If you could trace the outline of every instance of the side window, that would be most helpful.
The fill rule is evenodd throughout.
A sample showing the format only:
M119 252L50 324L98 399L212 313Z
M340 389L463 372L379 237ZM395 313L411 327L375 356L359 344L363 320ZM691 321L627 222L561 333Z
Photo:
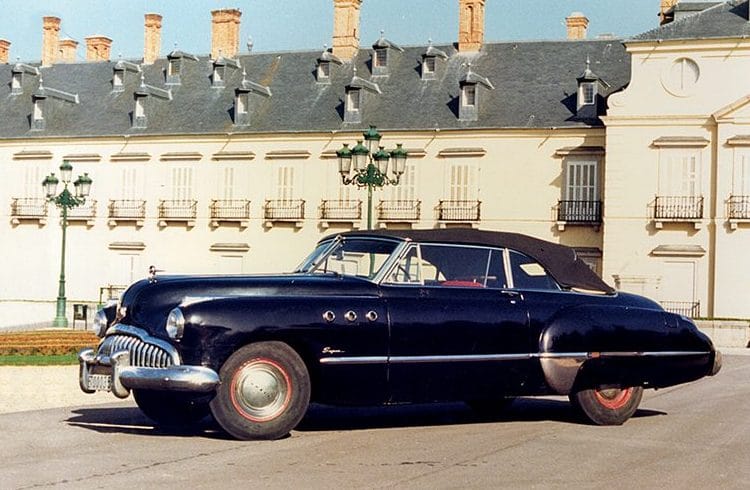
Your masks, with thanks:
M413 245L407 252L398 263L386 282L397 284L416 284L420 285L425 284L433 284L441 280L442 276L436 266L421 258L420 249L418 245Z
M505 268L503 251L499 250L491 250L489 265L487 271L487 277L486 286L492 288L508 288L508 283L505 271Z
M484 248L465 246L435 245L421 245L421 252L423 261L429 262L439 271L439 275L434 277L434 281L437 285L449 287L485 287L490 261L490 249Z
M559 290L559 287L554 280L539 263L527 256L518 252L510 251L510 265L514 288L524 289Z

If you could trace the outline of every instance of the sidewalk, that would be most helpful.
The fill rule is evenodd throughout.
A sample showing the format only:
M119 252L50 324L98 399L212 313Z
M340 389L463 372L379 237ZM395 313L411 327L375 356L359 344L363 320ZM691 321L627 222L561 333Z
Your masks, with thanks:
M116 402L120 400L109 393L100 392L93 394L86 394L81 391L78 384L78 365L68 366L0 366L0 413L5 413L73 406L78 406Z

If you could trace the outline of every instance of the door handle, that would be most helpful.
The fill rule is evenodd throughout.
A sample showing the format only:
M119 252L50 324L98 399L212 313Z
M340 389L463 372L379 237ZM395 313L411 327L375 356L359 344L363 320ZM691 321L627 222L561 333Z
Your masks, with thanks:
M509 290L501 290L500 293L503 296L512 300L523 300L523 297L521 293L517 291Z

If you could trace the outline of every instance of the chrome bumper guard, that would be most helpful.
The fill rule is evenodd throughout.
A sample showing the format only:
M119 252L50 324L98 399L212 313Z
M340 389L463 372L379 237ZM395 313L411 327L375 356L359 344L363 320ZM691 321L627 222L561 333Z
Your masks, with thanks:
M714 360L711 372L710 373L711 376L717 375L722 366L722 355L720 351L716 349L714 356Z
M79 363L79 383L81 390L87 393L93 393L97 391L109 391L119 398L126 398L132 389L163 390L197 392L211 392L220 384L219 375L213 370L207 367L199 366L175 365L167 367L146 367L132 366L129 352L125 350L117 351L108 356L97 356L93 349L84 349L78 353Z

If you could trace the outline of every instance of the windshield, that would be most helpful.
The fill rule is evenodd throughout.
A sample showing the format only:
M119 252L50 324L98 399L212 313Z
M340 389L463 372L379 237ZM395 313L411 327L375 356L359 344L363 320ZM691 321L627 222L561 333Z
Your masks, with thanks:
M374 239L354 238L345 238L338 237L332 240L320 243L309 257L297 268L296 272L313 273L331 273L355 276L373 279L379 272L387 260L398 246L397 242Z

